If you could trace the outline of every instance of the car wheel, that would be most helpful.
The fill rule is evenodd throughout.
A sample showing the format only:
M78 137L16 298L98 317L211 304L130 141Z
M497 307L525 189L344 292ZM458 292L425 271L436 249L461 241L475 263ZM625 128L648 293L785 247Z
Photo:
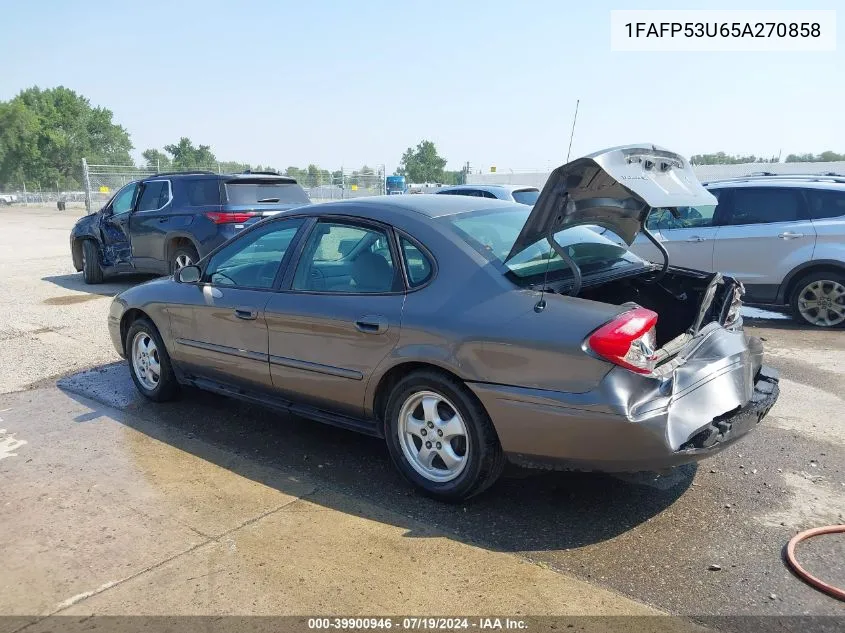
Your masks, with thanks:
M142 395L151 400L161 402L174 399L179 391L179 386L174 374L167 350L155 326L148 319L140 318L133 322L127 333L124 344L133 381Z
M192 247L181 246L177 248L172 252L170 262L170 268L171 274L175 273L182 268L186 266L196 265L199 261L199 257L196 250Z
M460 381L435 371L425 370L411 373L396 384L389 397L386 409L385 429L388 448L392 459L402 475L426 495L445 501L459 501L480 493L494 483L503 470L506 460L491 420L481 404Z
M817 272L806 276L799 280L791 298L791 305L793 316L797 321L819 327L842 327L845 323L845 275L835 272Z
M93 240L87 239L82 242L82 268L84 281L88 284L98 284L102 282L104 277L101 265L100 267L98 249L96 244Z

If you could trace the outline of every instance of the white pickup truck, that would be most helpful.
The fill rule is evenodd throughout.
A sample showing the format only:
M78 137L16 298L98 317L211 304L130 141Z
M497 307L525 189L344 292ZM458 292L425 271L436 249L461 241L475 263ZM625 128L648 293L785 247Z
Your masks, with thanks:
M18 197L16 195L8 194L0 194L0 205L5 206L10 205L18 201Z

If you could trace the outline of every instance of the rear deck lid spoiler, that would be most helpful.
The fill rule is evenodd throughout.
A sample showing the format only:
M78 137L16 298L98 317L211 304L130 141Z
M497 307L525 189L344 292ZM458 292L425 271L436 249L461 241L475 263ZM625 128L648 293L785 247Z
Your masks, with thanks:
M651 144L644 144L609 148L575 160L559 167L551 173L507 258L509 259L532 244L570 226L587 224L607 227L630 245L640 231L648 213L653 208L716 205L718 201L699 182L687 160L675 153Z

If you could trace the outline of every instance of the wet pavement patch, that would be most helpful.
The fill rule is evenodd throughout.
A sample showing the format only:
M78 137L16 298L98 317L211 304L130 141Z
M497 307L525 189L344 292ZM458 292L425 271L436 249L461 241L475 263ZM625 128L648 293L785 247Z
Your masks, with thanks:
M65 295L57 297L52 297L44 300L43 303L47 305L69 305L81 303L102 298L102 295L92 294L77 294L73 295Z

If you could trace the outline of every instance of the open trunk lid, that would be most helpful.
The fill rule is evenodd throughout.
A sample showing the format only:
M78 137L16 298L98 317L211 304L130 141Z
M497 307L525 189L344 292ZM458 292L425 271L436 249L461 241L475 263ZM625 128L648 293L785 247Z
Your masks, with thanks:
M589 224L608 228L630 245L638 234L651 208L714 205L718 204L715 198L700 184L687 160L679 155L652 144L643 144L618 147L602 150L559 167L552 172L507 258L509 259L529 246L570 226Z

